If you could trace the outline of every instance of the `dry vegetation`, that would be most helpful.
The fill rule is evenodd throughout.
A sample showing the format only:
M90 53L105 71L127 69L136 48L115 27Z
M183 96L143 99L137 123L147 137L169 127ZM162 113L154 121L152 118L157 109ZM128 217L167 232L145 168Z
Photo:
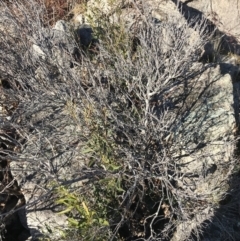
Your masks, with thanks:
M207 194L200 198L189 195L178 186L178 182L182 175L179 160L173 153L178 147L178 143L173 144L171 134L176 126L181 124L182 118L187 115L190 105L186 100L196 83L196 76L208 67L194 68L194 64L200 58L198 50L202 49L208 38L205 34L205 21L199 22L193 26L201 38L189 46L189 32L187 23L179 28L177 19L157 25L145 9L145 21L135 25L133 33L126 33L122 25L111 25L107 18L101 19L108 28L104 28L104 32L100 32L99 28L93 29L101 40L93 52L88 48L83 49L78 42L75 46L78 50L78 58L72 56L61 46L56 46L48 36L50 26L60 19L64 19L77 3L83 1L43 0L44 5L38 1L30 0L26 5L14 0L6 10L10 23L14 23L14 35L1 29L0 38L0 68L1 90L0 103L11 119L2 118L1 129L6 131L11 127L17 134L16 138L9 137L11 145L2 146L0 151L1 159L22 164L27 171L37 172L39 179L50 185L49 190L57 194L56 203L63 205L62 212L68 215L69 223L64 232L64 240L169 240L173 234L177 225L183 221L191 220L196 211L213 204ZM163 50L164 45L162 35L165 28L170 29L174 43L168 51ZM31 44L36 44L43 50L45 58L33 56ZM67 55L65 64L56 61L55 54L58 50ZM86 180L82 186L64 185L76 179ZM4 1L0 1L0 6L4 6ZM17 8L18 14L13 10Z
M78 5L84 4L88 1L84 0L37 0L36 3L37 1L40 5L42 3L45 8L44 22L47 24L53 25L55 23L59 20L62 19L66 19L70 17L71 17L70 12Z

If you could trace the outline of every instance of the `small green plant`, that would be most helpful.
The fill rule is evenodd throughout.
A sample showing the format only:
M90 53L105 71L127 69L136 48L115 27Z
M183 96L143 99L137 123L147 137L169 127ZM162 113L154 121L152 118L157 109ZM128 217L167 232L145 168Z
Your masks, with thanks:
M94 239L100 241L106 240L107 232L106 232L109 226L109 223L106 218L104 214L99 212L99 209L95 209L95 207L85 198L75 193L70 193L70 191L64 187L61 186L56 189L56 193L58 194L58 199L57 197L56 204L63 205L64 209L58 214L66 214L68 217L68 227L63 233L63 238L76 237L76 236L81 240L92 240L93 234L94 232L98 233ZM101 229L101 234L96 230Z
M112 131L108 122L108 115L106 107L101 109L100 116L95 116L98 114L94 112L94 108L90 104L86 104L83 114L85 123L88 128L89 132L89 138L85 145L83 146L82 150L82 154L90 154L91 156L95 156L95 158L90 158L89 167L91 167L95 164L98 164L106 170L112 171L116 171L120 169L122 165L121 164L121 160L115 156L115 151L116 145L114 141L113 135L113 131ZM96 157L100 159L100 163L97 163Z
M121 6L114 6L116 1L109 0L109 5L112 9L111 14L105 14L101 9L97 8L91 8L91 14L86 16L89 22L93 29L93 33L95 38L100 40L103 47L110 52L114 53L119 54L125 58L127 58L127 54L130 46L131 40L131 36L130 32L127 32L125 23L121 18L121 12L122 14ZM118 19L119 21L115 20Z
M64 186L60 186L56 188L57 199L56 200L56 204L63 206L63 210L58 213L61 214L66 214L68 217L68 225L66 230L62 231L62 237L66 240L72 237L76 238L76 237L80 240L88 241L89 240L97 240L101 241L108 240L108 238L111 233L110 224L109 220L112 220L111 213L112 215L112 210L117 210L119 207L118 198L124 191L121 186L121 178L111 177L107 177L102 179L98 182L93 183L92 187L92 191L89 191L84 194L70 193L70 190Z

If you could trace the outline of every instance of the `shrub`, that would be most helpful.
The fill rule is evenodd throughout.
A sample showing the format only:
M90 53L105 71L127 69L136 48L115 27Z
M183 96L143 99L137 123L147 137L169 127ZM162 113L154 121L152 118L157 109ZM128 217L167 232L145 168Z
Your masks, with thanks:
M8 84L1 101L6 105L12 102L12 116L9 122L19 133L20 153L7 152L7 158L13 160L24 160L26 164L25 169L37 172L40 183L55 181L57 193L56 202L66 207L62 212L68 214L70 226L64 232L66 241L75 238L82 240L167 240L172 234L177 224L185 220L191 220L193 210L200 206L210 204L197 202L195 197L187 194L177 186L179 161L175 154L179 144L174 142L174 135L176 128L191 109L191 104L185 100L194 88L196 81L196 76L206 68L202 65L194 66L199 58L199 53L208 38L204 35L205 25L204 21L195 23L194 30L201 36L190 44L189 40L191 32L187 23L178 18L159 23L153 20L146 9L144 21L136 23L133 33L128 33L122 24L111 23L108 18L101 19L101 26L94 26L94 32L99 39L96 53L84 52L78 44L80 56L77 60L73 58L60 46L55 46L48 36L50 29L42 25L42 8L33 0L28 3L31 8L19 8L23 15L22 23L16 26L14 33L11 37L4 32L1 33L0 64L0 78ZM58 50L64 51L73 64L73 68L67 67L55 59L54 55ZM39 45L46 57L34 57L31 51L33 43ZM85 180L84 184L73 187L66 186L66 181L73 182L79 178ZM17 21L15 14L10 12L8 17L12 22ZM200 93L195 95L193 101L199 97ZM34 18L32 13L39 13ZM166 45L166 35L169 41Z

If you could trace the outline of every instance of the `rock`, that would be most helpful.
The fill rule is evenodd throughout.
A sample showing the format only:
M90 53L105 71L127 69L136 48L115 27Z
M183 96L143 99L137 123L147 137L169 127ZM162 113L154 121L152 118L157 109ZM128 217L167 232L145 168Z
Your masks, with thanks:
M31 233L32 240L36 240L44 235L48 235L50 228L54 234L54 238L61 237L61 232L59 231L59 227L65 227L67 224L67 217L64 215L59 215L56 210L54 202L51 201L52 193L46 183L46 187L44 184L44 177L37 175L33 169L31 173L30 169L27 174L25 170L30 168L23 165L20 166L23 172L22 178L18 174L18 180L21 181L21 189L24 195L26 202L26 209L20 209L17 213L22 226ZM19 168L18 171L13 171L14 174L19 173ZM39 180L43 180L43 183L40 183ZM11 166L15 167L15 163Z
M187 2L187 6L192 8L192 11L195 9L195 10L199 11L204 14L204 16L208 19L214 24L215 24L217 28L228 36L226 41L230 43L236 40L240 43L240 31L238 27L236 27L240 25L240 8L239 1L237 0L227 0L229 1L221 0L214 0L208 1L209 0L196 1L185 1L187 0L181 2ZM239 54L240 54L240 49L238 46L238 48L234 50ZM191 9L188 9L188 11L191 11Z
M112 1L106 0L97 1L93 0L91 0L87 2L87 11L86 16L89 18L94 19L95 16L94 15L101 10L101 13L107 16L111 15L115 10L122 6L123 6L123 1L121 0ZM125 4L128 4L129 1L125 1L124 5Z
M186 176L180 179L185 183L194 183L189 190L185 184L183 187L189 195L197 197L203 197L219 201L224 193L227 192L227 186L218 192L220 193L211 196L211 193L219 186L219 182L226 181L232 170L232 156L234 155L235 143L234 144L235 136L234 135L236 127L235 112L236 103L233 102L234 93L231 76L228 74L221 74L220 65L215 66L204 71L196 81L196 85L186 100L190 107L192 105L190 113L188 114L176 124L174 143L181 147L176 155L180 157L178 165L181 166L181 171ZM179 241L188 239L189 235L203 222L210 219L214 214L213 210L209 207L196 213L191 220L184 221L176 227L177 229L172 241L177 240ZM172 152L176 149L172 146ZM198 100L195 102L191 101Z
M99 20L104 21L104 20L108 21L113 24L118 24L122 22L124 22L127 28L130 28L137 19L139 20L139 18L141 15L140 11L132 7L128 7L131 5L131 1L121 1L123 0L111 1L106 0L100 1L93 1L91 0L87 2L87 3L85 11L81 11L83 10L81 9L78 11L74 11L73 21L78 25L87 24L93 26L98 26L98 24Z
M53 46L59 47L62 52L67 51L71 54L74 54L76 50L76 44L74 36L73 27L69 24L62 20L57 21L57 22L52 30L51 43L52 41Z
M80 24L81 25L85 23L84 15L82 14L77 14L74 16L74 20L73 20L76 25Z
M32 55L35 57L39 57L43 59L44 61L46 59L46 55L43 51L38 45L34 44L33 43L32 50Z
M0 33L4 33L4 35L7 34L13 37L16 37L17 29L16 23L15 25L13 21L11 21L11 17L8 11L10 9L6 8L8 7L0 6Z
M46 235L52 232L54 233L54 238L60 238L61 236L61 228L63 229L65 228L67 224L67 220L66 216L54 214L52 211L44 210L41 210L37 211L28 211L27 216L28 220L28 224L32 238L32 240L37 240L42 237L44 233Z
M68 24L64 20L60 20L58 21L57 21L53 29L54 30L61 31L65 33L69 33L70 32L70 28Z
M33 38L35 43L32 46L30 53L33 57L32 60L36 60L41 57L43 60L47 61L53 70L53 66L58 66L58 70L57 72L61 73L70 67L75 57L78 53L78 44L74 35L73 26L63 20L59 20L52 29L48 29L44 28L40 31L41 35L38 33L34 33ZM42 77L44 72L50 72L45 69L43 72L38 68L35 74Z
M178 18L176 19L182 18L181 14L177 9L176 5L171 1L166 1L150 0L146 0L145 3L145 7L150 10L151 13L153 18L155 18L161 21L166 21L171 18Z
M43 144L46 148L44 151L44 156L34 158L30 160L29 155L36 153L38 148L43 148L37 145L42 145L36 138L32 137L24 146L21 153L22 161L13 161L11 164L12 173L17 180L25 197L26 203L26 211L27 223L33 238L41 237L44 234L49 234L49 228L54 232L54 238L59 237L61 233L59 227L66 227L67 223L67 217L56 212L61 211L56 208L53 197L54 193L53 190L54 182L64 185L66 183L70 185L78 182L80 186L79 174L83 163L81 159L75 155L75 152L81 151L77 148L72 149L67 146L71 143L76 143L76 136L71 133L77 133L81 130L71 123L70 118L67 125L61 123L61 120L65 121L68 120L69 113L67 109L64 105L58 105L59 112L58 110L54 115L53 109L49 108L50 101L47 105L47 95L48 93L50 99L55 98L54 93L48 92L44 97L45 100L42 106L38 109L30 108L31 112L28 117L33 126L37 127L41 133L48 136L50 142ZM62 142L59 143L56 139L51 137L55 135L52 131L59 131L66 134L60 138ZM53 152L52 146L57 150ZM54 128L50 127L52 124Z

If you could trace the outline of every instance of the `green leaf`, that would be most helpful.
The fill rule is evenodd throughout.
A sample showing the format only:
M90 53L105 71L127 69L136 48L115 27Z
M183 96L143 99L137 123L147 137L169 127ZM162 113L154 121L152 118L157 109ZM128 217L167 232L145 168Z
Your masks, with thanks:
M68 218L68 222L72 225L74 226L78 226L79 224L79 223L76 219L72 218Z
M87 206L83 200L82 205L85 211L86 216L89 217L90 215L89 210Z
M78 205L76 205L76 207L77 211L81 214L83 211L83 209Z
M90 168L93 167L96 162L95 160L90 160L88 164L88 165Z
M82 154L85 154L94 152L94 150L92 148L88 147L86 148L85 148L82 150L81 151Z
M109 226L109 222L107 220L100 218L99 219L99 224L103 225L104 226Z
M120 188L122 187L117 187L116 190L120 192L124 192L124 189Z
M73 207L68 207L68 208L60 212L57 213L59 214L64 214L72 211Z
M63 204L67 206L71 205L72 202L73 204L76 200L76 198L75 197L67 196L68 197L56 200L56 203L59 204Z
M101 184L105 184L104 185L111 181L113 179L111 178L107 177L101 180L99 180L100 185Z
M109 170L116 171L120 169L121 167L122 166L113 165L115 164L110 164L108 167Z

